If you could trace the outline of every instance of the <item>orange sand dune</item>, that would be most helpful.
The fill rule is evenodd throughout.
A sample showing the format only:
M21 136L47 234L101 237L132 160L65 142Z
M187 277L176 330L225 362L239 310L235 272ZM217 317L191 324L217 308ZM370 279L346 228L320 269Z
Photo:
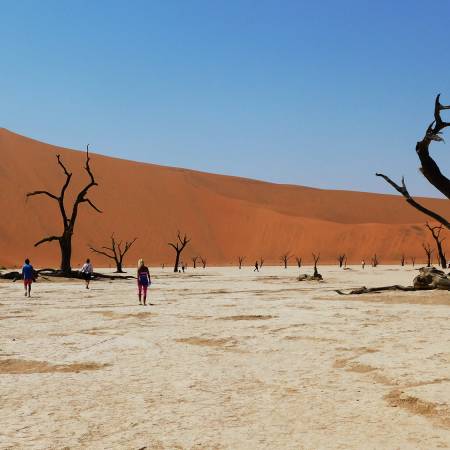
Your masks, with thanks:
M91 256L88 245L100 246L106 244L112 232L123 238L139 238L129 254L128 262L132 266L141 255L152 265L171 264L174 251L166 244L175 238L178 229L193 238L185 253L185 262L193 255L203 255L211 265L235 264L238 255L245 255L248 264L263 256L267 263L278 263L281 255L287 252L303 257L305 263L311 262L311 252L320 252L322 262L335 263L338 253L347 253L350 262L359 262L363 257L368 261L375 251L382 263L398 262L402 253L423 260L421 245L429 236L423 225L427 218L407 205L399 196L315 189L299 186L281 185L252 180L134 162L92 154L92 167L99 184L89 196L104 213L99 214L82 204L75 233L73 265L78 266L86 256ZM64 176L56 163L55 155L59 152L74 175L73 191L87 180L82 168L84 153L45 144L0 128L1 165L0 170L0 208L3 213L0 223L0 264L8 266L19 265L26 256L30 257L36 266L56 266L59 262L58 243L49 243L34 249L33 243L47 235L59 234L62 226L56 203L47 197L36 197L26 200L25 193L37 189L46 189L58 193ZM424 199L425 204L450 217L450 201L436 199ZM96 266L107 266L111 261L94 254L93 259Z

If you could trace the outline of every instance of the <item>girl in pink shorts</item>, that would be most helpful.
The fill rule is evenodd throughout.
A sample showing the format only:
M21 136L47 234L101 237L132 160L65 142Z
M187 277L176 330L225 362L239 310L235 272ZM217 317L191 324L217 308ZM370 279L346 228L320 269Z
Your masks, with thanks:
M139 300L139 304L146 306L147 292L148 287L151 283L151 279L149 270L147 266L145 266L143 259L139 259L138 263L137 274L138 294Z

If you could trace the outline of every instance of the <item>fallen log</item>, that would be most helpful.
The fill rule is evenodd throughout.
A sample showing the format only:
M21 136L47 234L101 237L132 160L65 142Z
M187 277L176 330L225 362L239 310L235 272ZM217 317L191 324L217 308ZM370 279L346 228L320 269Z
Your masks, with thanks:
M423 267L419 269L419 273L413 280L413 286L408 286L394 285L368 288L364 286L360 288L350 290L350 292L345 292L341 290L334 290L340 295L357 295L369 293L377 293L385 291L418 291L439 289L440 290L450 290L450 280L449 275L447 275L442 271L433 267Z

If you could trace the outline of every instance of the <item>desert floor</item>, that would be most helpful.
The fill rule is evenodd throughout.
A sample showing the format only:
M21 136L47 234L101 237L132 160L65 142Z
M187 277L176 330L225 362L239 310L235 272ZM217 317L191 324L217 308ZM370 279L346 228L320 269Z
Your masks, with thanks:
M91 291L77 281L40 281L34 285L33 298L24 298L21 283L0 282L0 448L252 449L416 449L450 448L450 292L387 293L345 297L337 295L333 289L401 283L409 285L415 273L412 268L389 267L343 270L333 267L320 267L326 282L296 282L297 268L264 267L259 274L248 268L221 268L197 269L178 275L167 270L154 270L150 307L137 306L135 281L93 282Z

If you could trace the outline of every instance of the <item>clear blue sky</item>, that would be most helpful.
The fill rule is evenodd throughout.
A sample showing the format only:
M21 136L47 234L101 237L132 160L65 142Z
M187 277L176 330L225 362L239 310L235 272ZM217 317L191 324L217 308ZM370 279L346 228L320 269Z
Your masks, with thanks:
M393 191L373 173L380 170L396 178L405 175L411 192L424 195L439 195L420 176L414 147L432 118L434 95L439 91L450 104L450 1L313 1L216 0L202 1L0 0L0 126L50 143L80 149L88 142L96 152L130 159L280 182L331 188L385 192ZM434 144L433 149L443 168L450 170L449 145Z

